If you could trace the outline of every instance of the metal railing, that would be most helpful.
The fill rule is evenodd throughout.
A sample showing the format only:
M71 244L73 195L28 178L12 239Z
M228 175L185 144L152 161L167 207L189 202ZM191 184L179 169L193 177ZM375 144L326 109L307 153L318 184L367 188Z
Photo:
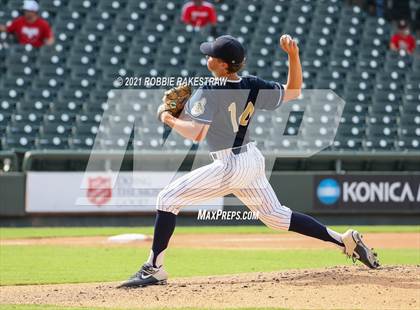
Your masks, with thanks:
M18 157L16 153L9 151L0 151L0 173L5 173L14 171L18 171L20 167L19 166Z
M308 158L284 157L279 158L274 152L265 152L264 154L267 162L274 163L274 171L334 171L339 174L348 171L420 171L420 152L413 151L407 152L373 152L347 151L337 152L330 151L320 153ZM133 169L133 161L139 161L142 170L152 170L161 171L177 169L184 170L190 170L194 157L194 166L200 166L211 162L208 152L189 153L176 151L169 153L165 152L147 151L135 152L95 151L95 161L90 163L90 167L99 171L108 170L123 170L128 171ZM31 170L44 171L84 171L92 154L91 150L79 151L58 150L60 151L30 151L25 153L21 168L23 172Z

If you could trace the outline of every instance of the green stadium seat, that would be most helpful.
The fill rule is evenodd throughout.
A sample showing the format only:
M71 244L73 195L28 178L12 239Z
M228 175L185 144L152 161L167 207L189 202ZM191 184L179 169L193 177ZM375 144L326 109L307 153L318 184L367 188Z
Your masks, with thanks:
M354 124L342 124L344 123L340 124L337 131L337 135L340 137L349 137L361 139L365 136L365 127L363 126L358 125Z
M61 89L58 93L57 95L58 99L65 101L80 100L84 100L88 98L89 96L89 91L87 90L78 89L72 90Z
M18 152L24 152L33 149L35 138L32 136L24 135L16 134L18 135L12 134L8 134L2 137L2 145L3 149L5 149Z
M2 85L2 87L0 87L0 99L1 97L2 101L5 100L11 102L16 102L22 98L24 94L23 89L19 89L12 87L4 87L4 80L0 85Z
M127 11L132 12L134 11L139 12L149 12L153 9L154 5L157 2L154 0L128 0L126 8Z
M410 114L410 113L415 115L419 113L420 113L420 103L414 103L408 102L410 103L404 103L401 107L400 109L403 114Z
M55 101L50 103L50 108L52 112L79 112L82 110L83 102L83 100L63 101L57 100Z
M61 126L65 128L65 132L68 133L72 127L74 123L75 115L74 113L65 111L66 112L60 111L56 111L58 112L49 112L44 115L44 119L41 125L44 126L55 126L57 127Z
M68 145L70 149L75 150L88 150L92 149L95 141L95 136L93 135L74 135L68 138Z
M375 137L383 137L390 138L394 139L397 134L397 127L394 125L389 126L387 125L380 125L376 124L373 126L369 126L367 129L367 136L372 138Z
M86 17L86 21L83 25L82 31L85 33L90 33L96 35L103 35L107 33L111 30L112 26L114 23L113 16L106 12L99 13L101 12L92 12Z
M97 1L95 0L85 0L83 1L69 1L68 7L70 11L75 12L86 14L96 9Z
M375 111L372 111L367 118L367 124L372 125L396 125L397 123L397 115L388 114L380 113L375 113Z
M88 67L90 66L78 66L72 68L72 71L70 75L72 79L72 81L78 81L78 84L84 87L88 86L84 80L87 80L90 85L94 85L95 83L101 75L102 73L100 69L98 69L94 66Z
M120 21L115 23L112 30L113 33L123 35L130 36L134 36L139 32L142 30L142 23L138 21L126 20L122 20Z
M71 133L72 127L71 125L53 122L44 121L40 127L39 129L39 133L43 135L52 135L57 136L57 135L61 136L66 137Z
M81 111L81 112L77 114L75 124L77 127L81 124L98 124L101 122L102 118L102 113L90 113L85 111Z
M97 6L97 10L101 12L107 12L111 14L116 14L124 9L127 4L128 1L126 0L102 0L101 2L100 0Z
M114 34L106 36L102 42L103 46L108 48L119 45L124 51L126 51L130 48L131 44L132 36L128 34L123 34L118 32L117 34Z
M35 139L34 144L37 149L44 150L56 150L67 149L68 147L67 138L58 135L42 134Z
M13 112L16 106L16 103L20 101L11 100L4 98L0 98L0 111L3 112Z
M350 113L354 115L367 115L369 106L368 104L364 104L363 102L351 101L346 101L346 105L344 107L344 113Z
M400 121L402 125L407 125L420 126L420 116L419 114L403 113L400 118Z
M400 137L397 143L398 146L400 150L407 150L420 151L420 138L404 137Z
M403 124L399 126L399 132L401 136L408 137L415 137L419 138L420 136L420 126Z
M38 124L16 121L12 119L12 120L8 125L6 129L7 136L8 135L20 135L31 136L35 137L36 136L38 132L39 126Z
M75 92L79 90L83 92L89 91L95 87L95 83L96 81L95 77L84 77L80 79L69 79L66 83L65 87L63 88L66 90Z
M393 139L379 138L367 138L364 143L367 150L384 151L389 151L395 148L395 142Z
M19 101L16 106L16 110L19 114L19 112L25 113L30 112L38 112L42 113L46 112L49 108L50 104L50 101L48 100L43 99L39 100L34 100L33 99L29 100Z
M334 149L341 150L347 150L358 151L363 150L363 139L357 139L355 138L349 139L346 137L342 138L338 137L337 136L333 143Z

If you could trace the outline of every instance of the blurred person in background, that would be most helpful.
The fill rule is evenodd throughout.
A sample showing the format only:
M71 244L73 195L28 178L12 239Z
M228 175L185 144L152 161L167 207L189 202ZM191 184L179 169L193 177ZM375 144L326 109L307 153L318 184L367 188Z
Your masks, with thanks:
M194 26L198 30L205 27L210 24L211 26L211 35L216 37L217 33L216 29L217 19L217 15L214 5L206 1L200 0L195 0L186 2L182 9L182 20L185 24Z
M390 48L390 49L395 51L404 50L409 54L413 54L415 47L415 37L410 33L410 29L408 24L405 20L401 20L398 24L398 31L391 37Z
M0 32L6 32L15 36L19 44L26 45L24 44L29 44L35 47L40 47L44 45L52 45L54 42L54 36L51 27L47 21L38 15L39 7L38 3L33 0L25 0L22 8L24 13L23 15L13 20L8 26L4 25L0 25Z

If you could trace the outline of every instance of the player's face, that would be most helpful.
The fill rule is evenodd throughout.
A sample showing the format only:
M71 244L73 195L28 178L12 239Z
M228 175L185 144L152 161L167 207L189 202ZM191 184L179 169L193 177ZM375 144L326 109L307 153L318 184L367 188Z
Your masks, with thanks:
M25 17L28 21L32 21L36 19L37 15L37 13L32 11L24 11L24 15Z
M221 60L220 59L209 56L207 56L207 67L209 71L211 71L213 75L217 77L222 76L227 74L226 67L226 63Z

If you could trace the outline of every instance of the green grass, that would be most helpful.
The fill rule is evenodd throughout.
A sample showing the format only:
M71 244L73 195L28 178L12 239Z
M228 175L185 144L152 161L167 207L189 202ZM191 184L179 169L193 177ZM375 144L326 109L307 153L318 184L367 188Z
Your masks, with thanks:
M66 237L89 236L107 236L125 233L134 233L153 234L153 227L148 227L82 227L60 228L0 228L0 239L29 238L52 237ZM278 233L262 225L260 226L205 226L183 227L176 227L176 234L198 234L215 233L219 234L240 233ZM387 232L393 233L408 232L420 232L420 226L351 226L354 228L366 233ZM331 228L343 233L349 226L332 226Z
M148 255L149 250L145 248L120 247L116 248L98 247L44 246L13 246L0 247L0 285L27 284L56 283L100 282L123 280L136 271ZM313 250L253 250L231 249L227 250L170 248L167 252L166 268L172 277L183 277L215 275L262 271L273 271L294 268L318 268L339 265L349 265L350 261L335 249ZM382 264L420 264L420 254L418 249L378 249Z

